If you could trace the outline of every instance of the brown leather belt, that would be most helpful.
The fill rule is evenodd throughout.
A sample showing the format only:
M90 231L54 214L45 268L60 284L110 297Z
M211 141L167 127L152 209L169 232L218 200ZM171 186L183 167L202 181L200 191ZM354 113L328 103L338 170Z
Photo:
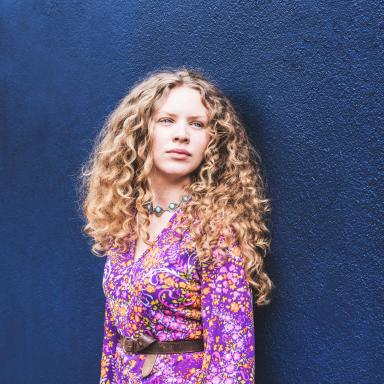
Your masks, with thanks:
M120 341L123 348L126 353L141 354L147 354L142 369L142 376L147 377L151 372L156 360L158 354L166 354L201 351L204 351L204 344L203 339L167 341L159 341L151 336L144 334L137 338L133 338L121 337Z
M158 353L163 354L181 353L183 352L204 351L204 346L203 339L187 340L165 341L159 341L149 335L144 334L137 338L133 338L121 337L121 344L123 348L126 353L154 354Z

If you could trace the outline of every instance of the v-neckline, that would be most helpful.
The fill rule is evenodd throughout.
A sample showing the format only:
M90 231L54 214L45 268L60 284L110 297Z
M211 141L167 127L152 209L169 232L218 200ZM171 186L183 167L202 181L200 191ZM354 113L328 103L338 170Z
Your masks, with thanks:
M180 205L174 212L168 220L164 226L153 241L153 245L149 246L136 258L135 259L136 243L137 238L132 241L132 250L131 255L133 263L138 263L158 242L160 238L164 233L171 225L175 219L177 214L182 207Z

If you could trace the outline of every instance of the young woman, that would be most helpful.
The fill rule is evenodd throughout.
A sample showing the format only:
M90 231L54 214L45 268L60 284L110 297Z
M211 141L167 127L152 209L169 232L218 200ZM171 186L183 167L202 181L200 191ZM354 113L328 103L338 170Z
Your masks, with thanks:
M270 233L266 224L266 215L270 210L261 174L258 155L249 140L244 127L230 102L220 90L199 72L188 68L155 71L135 85L108 118L97 140L90 158L82 171L83 209L87 223L83 230L95 241L91 249L95 255L106 255L102 289L106 297L100 383L253 383L255 363L253 304L266 305L274 285L264 270L264 258L270 245Z

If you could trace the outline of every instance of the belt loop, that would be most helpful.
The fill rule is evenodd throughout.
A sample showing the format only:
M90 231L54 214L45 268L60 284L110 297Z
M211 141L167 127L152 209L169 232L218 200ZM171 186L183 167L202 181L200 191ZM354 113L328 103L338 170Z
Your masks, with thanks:
M158 356L158 354L147 354L146 356L145 354L145 359L142 368L142 377L144 378L150 375L152 371L154 365Z

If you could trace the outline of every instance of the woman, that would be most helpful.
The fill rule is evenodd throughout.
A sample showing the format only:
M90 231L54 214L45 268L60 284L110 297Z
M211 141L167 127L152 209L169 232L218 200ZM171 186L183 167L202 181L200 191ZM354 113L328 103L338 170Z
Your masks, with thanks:
M256 305L268 305L273 283L264 271L263 259L270 245L270 238L265 215L270 209L264 190L257 154L250 143L243 125L230 102L215 85L197 71L186 68L173 70L161 70L150 74L134 86L109 117L98 138L91 157L83 169L83 209L87 222L83 231L95 240L91 250L96 255L107 255L103 279L103 288L106 298L100 383L254 383L255 357L252 286L255 291Z

